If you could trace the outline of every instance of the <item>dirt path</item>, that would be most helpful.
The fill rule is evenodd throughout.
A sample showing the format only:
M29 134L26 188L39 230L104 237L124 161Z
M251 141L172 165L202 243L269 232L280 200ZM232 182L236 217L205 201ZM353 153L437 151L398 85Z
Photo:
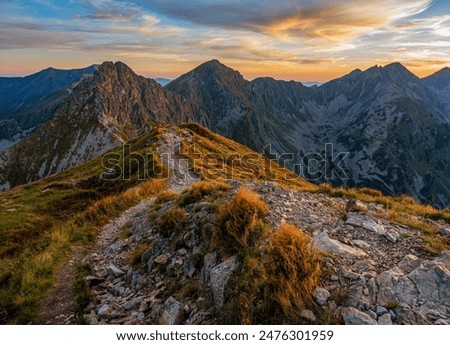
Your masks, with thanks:
M74 324L76 320L74 306L74 296L72 290L72 286L76 276L76 264L81 262L83 258L83 248L77 248L69 257L67 263L55 273L55 285L42 303L36 324L44 324L61 325ZM173 171L173 175L169 183L168 188L180 193L194 182L200 180L191 170L187 161L178 157L180 143L184 139L179 134L172 130L168 130L164 135L164 140L161 141L158 149L158 153L161 157L164 163ZM108 251L108 247L120 236L120 232L123 226L137 217L144 217L145 212L153 202L155 198L152 198L142 201L105 225L95 243L90 251L90 255L96 267L96 261L100 261L104 253Z
M76 264L82 261L83 255L83 248L79 247L73 251L65 265L55 273L55 279L56 283L51 291L44 300L41 306L39 315L35 323L42 325L48 324L53 325L66 325L75 323L74 296L72 289L72 282L74 281L76 274Z

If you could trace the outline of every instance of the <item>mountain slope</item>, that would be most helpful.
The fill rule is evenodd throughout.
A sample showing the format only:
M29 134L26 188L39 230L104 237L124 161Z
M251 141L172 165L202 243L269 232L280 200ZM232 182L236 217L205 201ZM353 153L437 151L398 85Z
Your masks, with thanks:
M97 66L94 65L86 68L69 70L60 70L49 68L29 76L25 77L16 77L10 78L0 77L0 151L4 150L23 138L38 126L49 120L60 104L65 101L70 94L72 88L76 86L81 80L90 76L95 72Z
M356 70L348 75L314 88L305 87L301 83L279 81L269 78L258 78L250 82L244 80L239 73L213 60L202 65L170 83L167 88L198 104L208 115L207 127L261 152L284 155L285 164L308 178L318 181L327 181L337 185L366 186L379 189L388 194L409 194L420 200L444 207L450 204L450 179L446 173L450 168L450 149L449 125L447 121L448 112L433 92L418 78L397 62L380 68L376 66L364 71ZM348 153L344 161L335 161L333 166L333 157L339 157L339 153ZM317 164L309 166L311 157Z
M0 319L2 323L28 323L34 321L40 303L50 288L54 272L74 244L80 246L79 252L88 251L76 276L62 278L70 291L74 285L76 303L69 304L68 314L55 314L52 323L162 324L255 323L345 323L349 314L367 313L378 306L390 309L394 316L390 321L400 324L427 324L447 322L449 317L445 310L449 259L447 253L438 253L450 246L449 238L440 234L443 221L450 221L448 213L417 204L407 198L388 198L373 190L346 190L315 186L245 147L197 125L190 124L179 127L158 127L151 132L129 142L130 151L123 152L121 145L108 152L108 156L122 156L111 177L111 167L103 166L101 157L26 186L21 186L2 194L0 210L0 281L2 285ZM319 250L332 254L322 258L310 249L311 239ZM119 178L121 165L134 167L129 175ZM326 294L317 284L327 287L331 295L324 300L313 296ZM402 289L410 279L417 284L418 289ZM133 164L138 156L148 158L147 164ZM418 305L414 302L421 296L427 296L427 303ZM372 323L388 321L372 314ZM439 282L442 294L435 294ZM385 294L392 286L393 296ZM105 171L112 179L103 179ZM357 202L347 204L350 197Z
M276 156L287 166L308 179L338 185L376 188L388 194L408 194L421 201L444 207L450 205L450 178L446 172L450 169L450 143L448 113L443 99L436 90L446 90L448 70L443 70L425 80L419 79L400 64L396 63L382 67L375 66L365 71L356 70L345 76L313 88L306 87L300 83L280 81L269 78L258 78L250 82L244 79L241 74L214 59L201 65L162 88L154 81L138 76L122 63L104 63L95 76L80 83L58 112L57 116L36 134L0 156L0 184L3 188L35 180L89 159L120 142L124 142L143 133L157 123L194 121L268 156ZM6 130L15 131L15 123L7 123Z
M0 186L7 189L13 186L33 181L87 161L115 146L138 136L153 128L156 123L187 122L195 112L194 108L180 97L165 90L154 81L137 75L123 63L106 62L99 66L94 76L83 81L76 87L66 101L61 105L53 118L27 138L0 155Z
M447 67L427 77L422 79L423 83L433 91L436 93L439 99L445 107L446 111L447 119L450 123L450 68Z
M251 102L251 92L249 82L245 80L239 72L235 71L215 60L211 60L199 66L193 70L181 76L170 83L166 87L168 90L181 95L193 103L199 105L206 114L206 119L208 127L229 137L233 138L238 126L242 120L248 113ZM199 122L203 122L196 119Z
M444 206L448 205L450 196L450 182L445 172L450 166L449 147L450 143L449 128L444 119L444 112L431 92L423 86L420 80L398 63L381 68L372 68L344 81L338 80L327 83L319 89L327 96L339 90L329 104L340 101L339 109L331 109L327 117L328 127L327 132L317 133L326 140L336 145L335 150L349 152L349 156L346 163L350 179L345 183L351 186L366 186L380 190L388 194L409 194L420 200Z

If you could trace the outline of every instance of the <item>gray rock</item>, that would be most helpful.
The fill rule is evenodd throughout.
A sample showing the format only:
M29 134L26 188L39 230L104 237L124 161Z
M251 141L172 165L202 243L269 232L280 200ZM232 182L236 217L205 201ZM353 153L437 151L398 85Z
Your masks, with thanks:
M435 325L450 325L450 320L448 319L439 319L435 321L434 324Z
M343 308L341 314L346 325L377 325L377 322L367 314L360 311L352 307L345 307L347 308Z
M215 265L216 267L218 254L217 252L212 252L207 254L206 254L204 258L204 264L200 280L200 286L202 286L208 283L210 279L211 270Z
M114 285L111 290L112 294L115 296L124 296L125 288L123 286L115 285Z
M391 320L395 320L396 319L396 315L394 311L393 310L389 310L389 312L388 312L391 318Z
M126 310L138 309L138 308L140 305L142 301L143 303L144 297L141 296L128 301L123 305L123 308Z
M385 308L381 306L377 306L376 309L377 316L378 315L382 315L388 313L388 310Z
M360 227L373 232L380 235L385 235L386 231L383 225L379 224L370 216L352 213L349 213L347 216L346 224L349 225Z
M440 233L441 231L441 235L446 236L450 236L450 228L444 227L442 227Z
M159 323L162 325L173 325L180 324L182 316L184 309L182 308L182 304L172 297L169 297L165 302L162 308L161 314L159 318Z
M389 313L382 314L384 315L379 316L378 320L378 324L381 325L392 325L392 321L390 316Z
M189 260L185 262L184 267L184 271L187 276L191 278L194 274L196 270L195 265Z
M313 323L317 321L317 319L313 311L312 311L308 309L304 309L300 314L301 317L308 321Z
M432 323L439 318L447 318L447 308L450 307L450 257L447 252L443 252L439 257L432 261L421 260L412 255L408 255L400 262L399 266L387 271L383 272L377 277L377 281L379 288L377 299L378 304L385 306L393 301L397 302L404 307L398 311L400 320L398 322L403 324Z
M372 319L377 320L378 316L375 312L370 309L369 309L366 311L364 312L369 315Z
M406 274L408 274L415 269L420 266L423 262L423 260L419 259L419 258L412 254L408 254L402 259L398 265L399 269L401 270Z
M165 253L160 255L154 259L154 262L161 265L165 265L172 256L172 255L168 253Z
M327 301L330 296L330 294L326 289L319 287L317 287L313 292L313 297L317 303L321 306L325 305Z
M363 203L361 201L352 199L352 200L349 201L346 206L346 211L349 212L366 212L368 211L368 207Z
M403 276L403 272L397 267L392 269L381 273L377 276L376 281L379 287L379 292L377 297L377 301L379 305L388 305L394 301L398 301L397 290L397 286L399 279Z
M385 237L388 241L392 243L396 243L397 241L397 237L393 234L389 232L386 232Z
M226 287L232 275L239 267L239 263L236 255L227 259L218 265L217 265L211 269L210 276L211 288L214 300L216 307L222 306L224 302L225 294Z
M97 314L98 316L108 318L114 315L114 310L108 305L103 305L98 309Z
M344 257L354 258L357 257L366 257L367 253L358 248L354 248L341 242L337 240L331 239L325 231L314 236L313 240L314 248L320 252L329 253Z
M362 240L357 239L353 240L353 243L357 245L358 247L363 248L369 248L372 246L369 243L363 240Z
M360 275L356 273L351 271L352 270L344 270L343 272L343 276L348 279L353 280L354 280L358 279Z
M115 266L116 265L111 264L110 265L106 267L107 274L110 276L115 277L119 277L125 274L125 272Z
M375 271L375 267L376 263L373 260L369 259L364 259L366 260L361 260L354 263L352 266L353 269L364 272L371 271Z
M111 313L112 311L111 307L108 305L103 305L98 309L97 314L99 316L103 316Z
M183 255L183 256L187 254L187 250L184 248L179 249L177 252L179 255Z
M101 284L104 280L104 279L99 277L93 276L86 276L85 279L86 283L90 286L95 286Z
M132 275L131 286L135 289L139 289L143 287L144 285L145 279L142 275L137 272L134 272L133 277Z
M84 317L85 320L88 325L98 325L99 323L96 315L94 310L92 310L89 314L85 314Z

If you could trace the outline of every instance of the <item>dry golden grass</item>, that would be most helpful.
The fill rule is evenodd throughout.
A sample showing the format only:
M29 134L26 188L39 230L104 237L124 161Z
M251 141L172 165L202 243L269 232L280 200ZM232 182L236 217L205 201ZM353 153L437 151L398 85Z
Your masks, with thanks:
M324 193L334 197L341 197L345 196L351 198L363 201L369 203L377 203L385 206L387 210L387 214L379 214L380 217L385 217L390 220L391 219L405 225L416 227L420 229L427 229L426 219L437 220L443 220L448 223L450 223L450 213L448 209L440 210L433 207L431 205L421 204L414 200L412 197L404 195L396 196L385 196L380 192L369 188L355 189L351 188L347 189L342 187L334 187L328 183L319 184L319 188L315 192L320 193ZM424 220L417 220L413 226L407 219L411 219L411 216L419 216L424 218Z
M179 194L171 190L165 190L158 194L158 195L155 200L155 204L162 204L171 201L175 200L179 195Z
M211 197L216 199L217 198L224 195L232 187L225 182L219 179L220 180L209 181L211 180L205 180L193 183L191 187L184 192L178 199L178 204L183 207L198 201L207 196Z
M225 182L220 180L202 181L193 183L191 188L191 192L194 198L198 200L202 198L207 195L218 196L222 193L227 191L231 189L231 186Z
M97 221L106 216L110 216L125 209L135 203L144 198L154 195L162 190L165 186L166 181L157 179L158 180L148 180L143 182L137 186L129 189L122 193L121 194L105 197L91 205L84 213L82 217L87 220L92 221Z
M305 301L310 301L313 290L318 285L321 274L320 256L310 247L310 237L293 225L288 224L284 224L275 232L267 249L267 274L269 278L269 283L273 288L274 297L281 307L285 315L292 317L296 317L301 310L305 307Z
M373 189L365 187L363 188L358 189L358 192L362 194L368 195L374 197L381 197L384 195L378 190Z
M158 230L163 236L168 237L174 233L178 232L182 230L184 225L186 224L187 218L186 211L179 207L175 206L170 208L162 214L158 220L157 219L156 225Z
M264 227L264 219L267 215L268 211L268 207L261 199L259 195L245 188L240 188L231 200L219 208L216 225L220 239L230 239L241 248L247 248L253 246L262 234Z
M190 132L192 138L191 142L183 141L181 145L181 154L188 159L191 165L205 180L230 179L252 181L256 180L261 181L272 181L277 182L280 186L305 191L312 191L317 189L317 186L301 178L290 170L282 167L275 162L270 160L242 145L214 133L196 124L181 125L181 128Z
M278 324L282 323L295 324L301 322L300 313L306 307L312 305L312 292L319 283L321 276L321 257L310 247L310 238L304 233L293 225L285 224L273 232L268 242L262 245L265 250L249 252L244 258L244 265L236 293L237 303L229 303L223 311L223 315L228 322L246 324Z

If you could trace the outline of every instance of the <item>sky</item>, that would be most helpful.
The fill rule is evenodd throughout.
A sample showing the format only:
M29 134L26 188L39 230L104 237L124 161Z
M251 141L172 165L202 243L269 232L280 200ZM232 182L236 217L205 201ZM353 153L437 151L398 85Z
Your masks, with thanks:
M423 77L450 65L450 0L250 0L246 1L190 0L86 0L76 1L32 0L28 1L0 0L0 75L7 76L30 74L50 66L57 68L76 68L106 61L123 61L138 73L150 77L164 77L173 78L208 60L215 59L239 71L249 80L259 76L271 76L278 79L321 82L341 76L357 68L364 69L374 65L384 65L396 61L400 62L418 76Z

